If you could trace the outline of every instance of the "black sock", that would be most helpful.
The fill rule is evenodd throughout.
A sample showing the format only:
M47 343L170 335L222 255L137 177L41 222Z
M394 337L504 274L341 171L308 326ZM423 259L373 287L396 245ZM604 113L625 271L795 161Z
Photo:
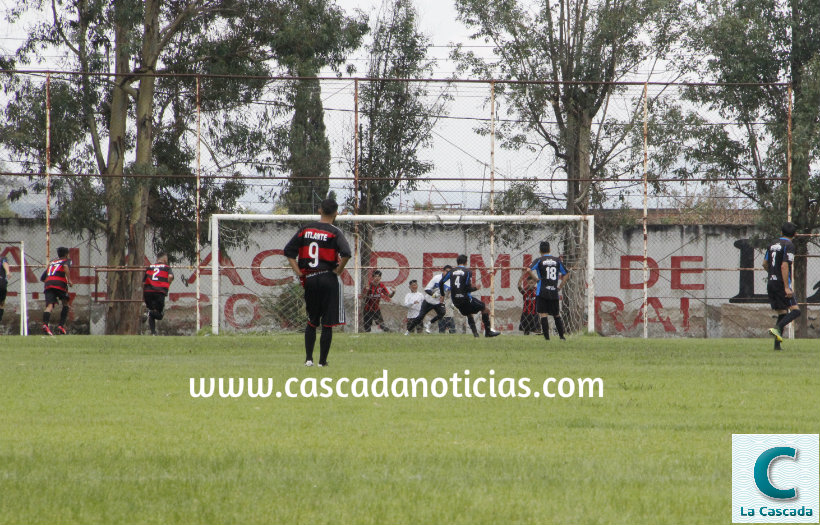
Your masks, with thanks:
M491 330L489 313L482 313L481 316L484 327L485 333L490 333Z
M541 317L540 320L541 325L542 333L545 339L548 340L550 339L549 334L549 326L548 317Z
M468 315L467 318L468 324L471 330L474 335L478 333L477 332L475 321L472 315Z
M562 317L560 315L558 316L554 316L554 320L559 337L563 339L564 337L564 325Z
M776 322L776 326L780 325L779 324L786 315L787 314L778 314Z
M322 330L320 340L320 359L319 364L326 365L332 341L332 337L333 333L332 327L323 327Z
M306 361L313 361L313 354L316 338L316 327L312 326L309 323L306 328L305 335L305 343Z
M777 324L777 328L782 331L786 326L801 315L801 311L798 309L796 310L792 310L785 314L782 319L779 320Z
M0 320L1 322L4 313L4 309L2 308L0 308Z
M149 316L149 320L148 321L150 330L152 334L156 334L156 321L154 317L153 316Z
M44 311L43 314L43 323L44 325L48 325L50 321L51 313L52 312Z
M60 318L60 326L64 326L66 322L68 316L69 310L69 305L68 307L67 305L62 307Z

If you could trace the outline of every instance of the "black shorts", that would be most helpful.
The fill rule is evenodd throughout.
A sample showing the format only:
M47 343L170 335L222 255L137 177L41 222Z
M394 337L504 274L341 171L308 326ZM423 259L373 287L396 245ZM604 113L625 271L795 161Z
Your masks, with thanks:
M68 302L69 298L68 292L66 291L55 288L47 288L44 292L46 306L51 305L56 305L60 301L64 302Z
M309 325L317 327L321 325L326 327L344 325L346 321L344 308L342 283L337 275L330 271L307 275L305 279L304 294Z
M0 281L0 305L4 304L7 296L7 282L5 279L1 280Z
M793 294L792 297L786 297L785 288L782 281L769 281L767 285L767 291L771 308L774 310L788 310L797 303L796 299Z
M149 292L144 292L143 296L144 302L146 306L149 310L153 310L158 311L161 315L163 311L165 303L165 294L161 293Z
M466 316L481 312L486 308L485 304L480 300L474 297L470 297L467 301L453 301L454 306L461 314Z
M536 312L539 314L546 314L550 315L555 316L559 315L560 311L559 303L559 299L549 299L538 296L536 299Z

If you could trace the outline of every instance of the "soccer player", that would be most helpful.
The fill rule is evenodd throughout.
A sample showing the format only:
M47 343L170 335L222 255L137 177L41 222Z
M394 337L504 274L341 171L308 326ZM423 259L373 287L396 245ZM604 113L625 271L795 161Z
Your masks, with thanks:
M472 271L466 268L467 256L463 254L457 257L457 266L449 271L441 280L438 285L440 294L444 296L446 283L450 281L450 291L453 305L462 315L466 316L474 337L480 337L472 314L481 313L485 331L485 337L495 337L501 333L491 329L490 325L489 310L483 302L470 295L479 288L472 283Z
M442 272L434 275L427 284L424 289L425 297L425 301L420 310L418 315L413 321L412 325L408 325L408 331L412 331L415 327L424 323L425 330L427 333L431 333L430 325L439 321L446 315L446 309L444 295L440 293L438 286L444 275L448 273L452 266L446 265L442 268ZM424 322L424 318L431 310L435 310L436 314L428 323ZM449 286L446 286L445 292L449 290Z
M4 309L7 293L7 289L8 277L10 273L10 268L8 263L5 257L0 257L0 320L1 322L4 313Z
M332 340L332 327L346 324L342 284L339 278L351 256L351 249L341 230L333 225L338 212L338 204L332 199L324 199L320 205L320 220L301 228L287 244L284 249L284 254L294 272L299 276L304 288L304 294L308 319L305 335L306 366L313 366L313 354L316 338L316 328L322 323L319 366L326 366Z
M380 307L380 301L383 299L387 301L395 295L395 290L391 292L386 287L381 281L382 272L376 269L373 273L365 295L365 300L363 317L364 331L369 333L374 322L385 332L391 331L384 323Z
M780 344L783 340L782 331L786 326L801 315L791 285L791 270L794 259L795 249L792 240L797 230L797 226L791 222L785 222L781 228L782 236L769 246L764 257L763 268L768 272L767 291L771 308L778 313L776 327L769 329L769 333L774 337L774 350L781 350Z
M69 301L68 288L71 284L69 271L71 262L68 257L69 249L65 247L58 247L57 252L58 258L50 262L48 266L41 276L41 280L44 284L44 292L46 305L43 314L43 331L45 335L54 336L49 327L51 313L58 300L63 304L59 324L56 329L58 334L66 335L65 325L69 311Z
M546 340L550 340L548 315L553 317L560 340L565 340L564 333L564 324L560 314L559 292L568 278L568 271L560 260L550 254L550 242L542 241L539 247L541 257L536 260L529 269L530 275L538 281L536 292L536 311L539 315L542 332Z
M524 332L525 336L531 333L539 334L540 326L539 318L536 311L536 281L532 276L527 273L522 278L518 285L518 289L523 297L523 306L519 326L519 330Z
M425 303L424 294L418 291L418 281L414 279L408 282L410 290L404 297L404 306L408 308L406 319L406 327L405 336L410 334L409 326L418 315L420 311L422 303Z
M168 255L160 252L155 263L146 268L143 286L143 294L144 302L148 310L148 319L151 335L156 336L156 321L162 320L164 316L163 312L166 298L171 283L174 279L174 275L168 263Z

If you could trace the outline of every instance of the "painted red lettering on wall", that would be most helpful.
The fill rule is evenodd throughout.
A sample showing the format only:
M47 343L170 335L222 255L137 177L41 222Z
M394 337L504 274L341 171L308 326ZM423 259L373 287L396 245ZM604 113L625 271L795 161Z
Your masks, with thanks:
M482 254L471 254L470 259L471 266L476 269L476 277L480 276L482 288L489 288L491 284L491 278L493 271L486 267ZM493 266L502 270L494 270L501 273L500 287L504 288L509 288L510 284L510 254L499 254Z
M631 273L634 271L642 271L643 263L643 256L621 255L620 276L620 289L643 289L643 280L634 284L631 280ZM659 278L659 268L657 262L650 257L647 257L647 266L649 270L649 276L647 282L647 288L650 288L656 284ZM637 268L633 268L632 263L637 262L640 266Z
M222 252L219 259L219 269L220 275L228 277L228 278L233 285L244 285L244 282L239 275L231 259ZM211 275L212 271L210 266L212 255L210 252L201 262L200 271L200 275ZM195 273L188 279L189 284L193 284L197 277Z
M260 318L259 305L259 300L257 296L253 294L246 294L244 293L231 295L226 302L224 310L224 319L233 327L239 329L247 329L253 327ZM246 301L252 310L251 318L247 322L241 323L236 319L236 309L242 307L237 304L241 301Z
M252 262L251 274L254 280L259 284L263 286L277 286L292 282L295 279L293 275L284 278L274 279L266 277L262 274L262 269L263 263L267 259L274 256L284 256L283 250L279 249L273 249L260 252L255 256ZM288 272L292 272L288 267Z
M379 259L392 259L396 262L398 269L398 274L396 278L392 280L383 280L382 283L388 287L395 287L406 281L409 275L408 260L404 255L398 252L390 251L372 251L370 259L370 266L374 269L379 268Z
M703 268L681 268L681 263L686 262L703 262L703 256L671 256L671 289L688 290L704 290L704 284L682 284L682 274L691 273L700 274L704 272Z
M447 264L453 265L458 254L454 252L424 252L423 257L422 264L424 268L420 286L425 286L434 275L440 271L440 268ZM435 262L436 259L445 259L445 261L440 263Z

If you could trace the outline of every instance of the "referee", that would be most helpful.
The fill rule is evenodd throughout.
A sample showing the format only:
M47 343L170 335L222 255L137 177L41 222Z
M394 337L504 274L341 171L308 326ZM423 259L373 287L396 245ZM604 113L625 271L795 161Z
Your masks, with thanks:
M332 224L337 215L339 205L332 199L324 199L320 205L320 220L301 228L291 239L284 248L284 252L294 272L299 276L303 286L308 319L305 335L306 366L313 366L313 354L316 338L316 330L321 321L320 356L318 367L326 366L332 340L332 327L346 324L345 316L342 284L339 277L351 256L351 249L341 230Z

